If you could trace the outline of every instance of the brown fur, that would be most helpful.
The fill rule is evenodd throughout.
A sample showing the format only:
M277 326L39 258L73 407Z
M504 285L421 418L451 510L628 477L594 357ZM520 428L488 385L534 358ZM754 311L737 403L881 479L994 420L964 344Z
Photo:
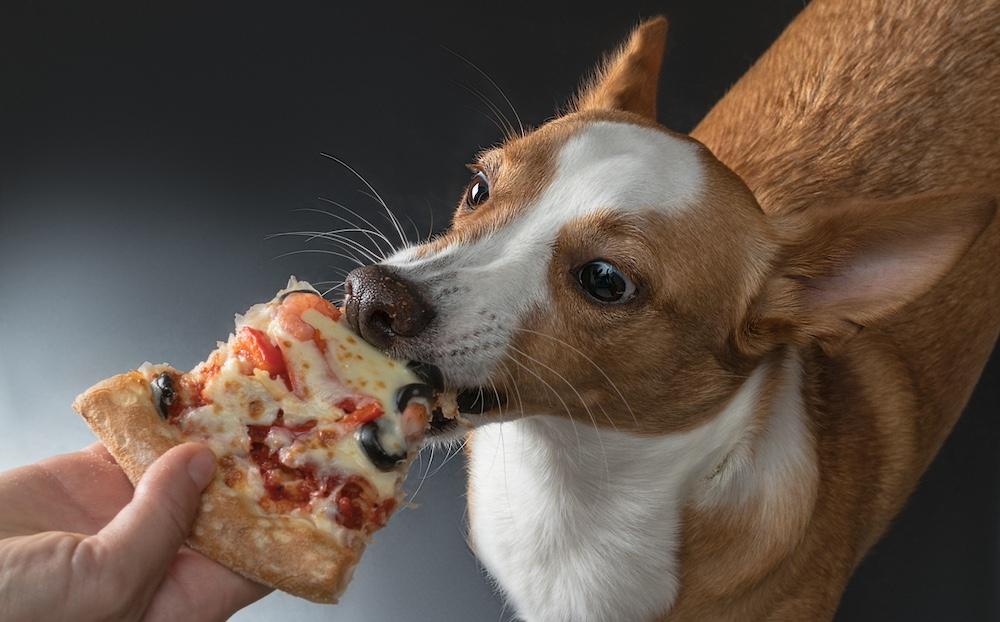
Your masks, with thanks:
M464 194L453 216L453 225L449 230L418 248L418 254L422 255L440 250L451 245L471 243L497 230L518 216L521 210L544 190L546 181L552 176L559 148L572 134L574 127L567 124L550 123L524 136L510 139L502 149L492 149L480 154L474 166L486 172L490 178L491 196L487 206L482 209L470 209L465 203Z
M716 413L739 385L748 369L727 364L727 335L735 328L752 292L748 286L760 279L763 265L755 261L755 242L740 229L763 231L763 216L745 189L723 166L711 168L713 191L699 210L699 218L681 222L651 213L627 216L608 211L569 224L559 236L549 267L549 290L558 313L538 312L523 323L532 330L514 341L513 356L524 364L508 368L507 386L517 386L521 401L511 407L563 412L563 403L594 418L600 424L652 435L691 429ZM638 297L624 306L597 306L582 297L572 275L574 268L594 258L609 259L641 285ZM642 123L631 114L587 112L570 116L559 123L585 124L599 119ZM605 370L613 370L615 387L611 391ZM701 268L708 263L721 269L708 274ZM627 396L627 408L622 408L622 395ZM712 157L705 153L706 163L711 166Z
M693 133L745 180L767 213L836 207L842 197L881 200L928 193L984 191L995 196L1000 173L1000 7L996 2L878 2L874 0L825 1L813 2ZM831 618L850 573L901 507L959 415L996 340L998 329L1000 230L995 220L936 287L903 309L871 324L832 358L816 348L805 361L820 470L820 489L809 527L779 561L753 556L730 560L735 564L769 569L767 576L750 588L730 581L731 572L701 572L706 546L726 551L758 527L750 524L728 535L710 526L717 518L689 512L681 595L668 620L815 620ZM962 223L960 208L989 201L973 198L951 201L953 220L937 223L945 227ZM985 223L979 216L964 221Z
M716 414L751 368L781 361L790 345L798 348L803 368L803 395L817 471L790 485L777 509L752 500L739 507L690 505L685 511L679 598L665 620L829 620L854 567L903 505L963 408L998 336L1000 229L995 217L1000 166L1000 2L816 0L691 134L710 148L703 153L708 189L694 216L596 214L565 227L553 251L548 284L556 308L531 316L510 352L521 366L503 366L496 380L515 396L511 407L562 413L564 403L601 424L645 434L664 434L693 428ZM558 148L577 128L598 119L655 127L655 90L666 23L656 19L642 27L585 88L574 112L490 154L495 183L489 204L469 214L460 209L442 245L485 234L516 218L550 178ZM571 279L572 268L595 258L609 258L641 285L639 297L626 305L597 306L583 300ZM767 423L776 382L774 366L746 442L752 446ZM865 279L864 267L891 255L890 272Z
M650 120L656 120L658 82L665 46L668 22L661 16L646 21L637 27L630 38L618 51L609 55L594 77L581 91L576 100L574 107L577 111L598 110L620 110L629 111Z

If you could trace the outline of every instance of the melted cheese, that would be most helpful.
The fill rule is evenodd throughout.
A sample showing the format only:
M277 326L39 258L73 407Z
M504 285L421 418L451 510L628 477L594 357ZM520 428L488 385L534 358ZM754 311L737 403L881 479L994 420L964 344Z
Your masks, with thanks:
M405 385L420 382L419 378L404 365L386 357L347 328L344 322L336 322L313 310L303 313L302 318L318 331L327 344L326 361L344 383L359 392L373 397L379 401L384 412L394 414L379 420L380 438L384 449L391 453L406 452L406 443L396 403L396 395L399 389Z
M220 343L215 358L224 361L217 373L209 377L202 393L210 403L185 412L177 422L185 435L203 440L220 456L231 455L246 477L238 485L239 494L260 500L267 493L260 471L250 460L248 425L271 426L281 411L285 427L294 428L316 422L310 430L297 433L278 427L270 429L264 442L283 464L292 468L310 468L318 477L359 475L372 484L381 499L398 498L404 473L399 470L383 472L374 467L359 445L351 427L339 422L346 414L335 405L347 397L367 396L378 401L384 413L377 421L382 446L391 453L405 453L407 448L401 425L401 415L396 406L396 392L403 386L420 381L405 365L387 358L355 335L342 321L335 321L312 308L302 312L301 319L314 328L325 343L325 354L314 340L300 341L286 331L278 319L281 291L273 301L252 306L244 315L236 317L236 334L245 325L267 334L281 351L297 390L291 392L282 378L272 378L266 371L256 368L251 376L246 373L246 364L231 355L236 336L230 335L229 343ZM343 540L359 536L336 525L335 493L293 513L333 533ZM288 290L311 289L309 284L290 280ZM162 367L146 364L144 371L150 378ZM207 362L195 367L194 374L206 369Z
M217 375L205 386L204 395L216 407L215 411L227 418L232 418L230 413L240 413L244 415L239 420L247 424L266 425L273 422L281 405L274 395L257 377L244 375L237 359L230 358L224 364Z
M338 420L343 417L343 412L334 406L353 392L338 383L332 376L326 361L314 341L299 341L286 333L275 318L271 323L269 332L278 344L287 365L298 386L303 387L301 397L290 393L284 400L290 406L284 409L286 425L302 425L311 420L322 421L333 419Z
M279 451L279 456L282 463L295 468L309 466L314 467L320 477L346 473L363 475L376 489L382 498L394 497L399 476L395 471L384 472L373 469L368 459L353 436L349 435L339 438L331 447L320 443L317 435L310 435L296 440Z
M190 410L182 417L179 423L187 436L198 438L204 442L218 455L248 455L250 444L245 425L240 419L234 417L221 415L221 409L211 404Z
M326 360L331 368L335 369L341 381L358 392L372 396L380 401L385 412L395 412L395 392L402 386L419 381L415 374L400 363L386 357L370 345L359 338L349 330L344 322L335 322L328 317L314 310L309 310L302 314L302 319L316 329L328 345Z

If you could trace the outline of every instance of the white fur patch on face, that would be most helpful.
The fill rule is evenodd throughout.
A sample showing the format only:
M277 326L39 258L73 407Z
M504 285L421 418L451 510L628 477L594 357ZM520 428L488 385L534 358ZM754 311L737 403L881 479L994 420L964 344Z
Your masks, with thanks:
M751 375L718 416L690 432L658 437L645 437L571 422L566 418L536 417L482 427L474 432L470 462L470 536L477 555L505 591L520 616L529 621L566 622L650 620L670 609L679 590L680 514L691 491L711 473L739 441L752 418L766 369L760 368Z
M549 304L547 273L555 240L566 225L598 210L625 211L654 211L677 214L695 207L704 184L705 173L696 144L655 129L625 123L597 122L588 125L565 142L559 154L554 175L540 196L509 225L469 245L451 245L430 256L419 258L408 248L385 261L405 279L415 284L435 307L437 320L424 339L428 352L419 353L425 361L437 364L454 385L476 386L485 380L503 357L507 343L527 311Z

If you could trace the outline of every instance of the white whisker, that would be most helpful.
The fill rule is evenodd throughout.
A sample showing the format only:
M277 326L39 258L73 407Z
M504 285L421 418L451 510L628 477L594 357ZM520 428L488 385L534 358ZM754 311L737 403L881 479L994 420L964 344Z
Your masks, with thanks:
M602 368L586 354L577 348L559 338L543 333L523 328L516 328L515 330L547 338L566 347L583 358L598 371L611 386L616 393L618 397L626 407L634 423L638 426L638 421L632 409L627 400L616 384Z
M320 249L304 249L300 250L287 252L276 256L272 258L274 260L297 254L310 253L328 254L339 257L354 262L360 267L367 265L355 257L349 256L338 252Z
M468 441L468 434L457 443L452 443L449 453L441 465L429 476L432 477L452 460L457 456L461 454L465 447Z
M474 87L459 82L457 84L481 101L500 121L503 125L501 131L505 139L515 136L515 130L513 126L498 107L489 100L484 94Z
M469 106L462 106L467 109L478 114L491 123L498 131L501 136L505 136L509 134L509 130L501 125L494 117L487 114L480 109Z
M326 297L332 292L342 287L342 285L340 286L334 286L329 288L325 290L321 293L321 296Z
M357 218L371 229L373 235L377 235L380 239L384 241L388 247L390 252L395 252L398 247L382 232L380 228L362 215L343 204L321 196L317 200L319 200L339 208ZM313 208L304 208L300 211L311 211L325 214L353 226L358 226L354 222L341 216L325 210L321 210ZM381 246L377 245L381 249Z
M502 366L505 376L510 382L509 386L513 387L516 396L518 400L520 415L525 416L524 406L517 382L509 368L504 361L497 361ZM505 380L505 387L508 386Z
M426 467L416 488L403 505L403 507L410 507L426 480L430 469L432 465L435 451L435 447L431 444L430 449L430 456Z
M505 496L509 515L512 523L516 524L513 512L512 505L510 498L510 491L508 473L507 468L505 442L503 436L503 421L498 424L498 429L500 441L501 455L504 478Z
M520 350L512 345L508 345L509 348L523 357L553 374L568 386L583 406L594 426L599 446L601 447L604 463L607 481L610 482L610 472L607 452L603 442L600 427L589 406L580 393L576 388L567 378L551 367Z
M501 87L482 69L470 60L457 52L445 47L444 49L463 61L475 70L487 80L498 92L505 101L514 115L520 129L520 136L524 135L524 128L519 115L516 109Z
M402 244L408 244L407 240L398 220L379 193L375 189L359 172L342 160L330 154L325 153L321 153L321 155L336 162L347 169L353 174L373 193L374 197L381 205L389 216Z
M562 405L571 423L577 443L578 458L582 457L582 441L572 413L560 394L543 378L539 374L532 370L506 352L503 354L510 360L536 378L551 392Z
M364 230L357 228L326 231L303 231L287 232L270 235L266 238L271 239L284 236L293 236L306 237L306 243L319 239L345 244L360 252L374 262L380 261L384 257L374 252L356 240L340 234L342 232L355 232Z
M429 214L429 229L425 239L429 240L433 236L434 230L434 211L429 202L430 201L424 201L427 206Z

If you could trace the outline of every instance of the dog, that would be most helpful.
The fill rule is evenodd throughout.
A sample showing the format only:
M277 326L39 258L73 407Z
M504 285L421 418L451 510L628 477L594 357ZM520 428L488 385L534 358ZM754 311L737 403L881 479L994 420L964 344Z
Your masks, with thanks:
M569 112L476 157L472 178L447 232L347 276L345 305L348 321L364 338L393 355L438 369L473 431L439 418L434 425L440 443L467 434L469 543L521 618L531 621L652 620L830 620L851 572L900 508L955 423L993 347L1000 329L1000 233L994 219L1000 170L1000 7L995 1L951 7L936 1L816 0L688 137L665 129L656 122L656 97L667 27L664 17L643 22L582 88Z

